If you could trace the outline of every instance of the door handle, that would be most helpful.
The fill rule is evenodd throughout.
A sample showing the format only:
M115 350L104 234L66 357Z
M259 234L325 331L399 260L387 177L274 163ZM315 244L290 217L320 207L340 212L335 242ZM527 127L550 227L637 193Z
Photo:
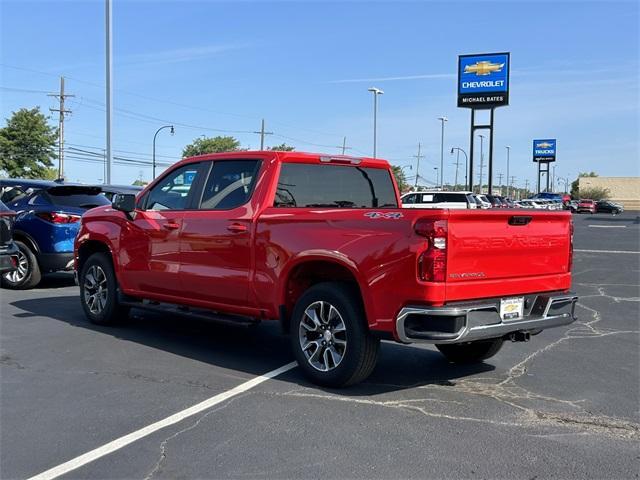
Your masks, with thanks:
M168 222L164 224L163 225L164 228L170 230L174 230L179 228L179 224L174 222L168 221L170 222Z
M232 231L230 232L240 233L247 232L248 229L246 225L235 223L227 226L227 230Z

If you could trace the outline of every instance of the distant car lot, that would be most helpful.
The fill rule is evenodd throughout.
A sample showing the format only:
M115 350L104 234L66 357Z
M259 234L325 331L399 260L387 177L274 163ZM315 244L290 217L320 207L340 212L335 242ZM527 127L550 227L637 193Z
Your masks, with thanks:
M74 478L228 478L233 476L279 478L325 477L382 478L524 478L543 477L582 478L631 478L638 472L637 447L640 438L639 399L639 333L640 217L635 211L616 215L574 215L575 233L574 289L579 293L578 323L543 333L528 344L506 345L501 355L476 367L452 366L431 347L384 344L378 366L368 381L348 390L324 390L308 384L296 369L95 460L68 474ZM224 327L183 318L138 312L128 324L109 329L88 324L81 311L77 288L69 274L56 274L44 279L36 289L25 291L2 290L1 326L0 469L3 478L23 478L35 475L218 394L222 393L292 361L286 338L281 336L276 325L262 325L249 329Z

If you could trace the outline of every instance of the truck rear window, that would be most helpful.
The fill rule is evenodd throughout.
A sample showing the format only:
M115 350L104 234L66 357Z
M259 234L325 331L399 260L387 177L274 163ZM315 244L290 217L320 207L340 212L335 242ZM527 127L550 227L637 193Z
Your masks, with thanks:
M385 169L332 165L284 163L281 169L274 205L276 207L316 208L320 207L339 208L394 208L398 206L392 181L389 171Z

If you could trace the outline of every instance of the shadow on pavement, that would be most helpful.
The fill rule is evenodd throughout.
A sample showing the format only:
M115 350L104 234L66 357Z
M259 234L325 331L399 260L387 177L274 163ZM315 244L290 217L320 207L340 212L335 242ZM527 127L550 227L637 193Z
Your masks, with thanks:
M278 322L265 322L255 327L229 326L178 315L168 315L133 309L128 320L121 325L109 327L96 326L86 320L80 304L79 296L68 295L15 301L10 304L24 312L13 315L18 318L39 317L61 321L73 326L101 333L223 368L259 375L293 360L289 344L289 338L281 333ZM430 384L453 385L456 379L488 371L495 370L491 364L459 366L447 363L437 351L383 341L377 366L373 374L366 382L344 390L330 390L337 394L370 396ZM280 378L304 386L312 386L297 369L284 375Z
M613 215L609 213L600 213L592 215L586 214L575 214L573 218L580 218L587 222L603 222L636 224L640 224L640 216L636 215L625 215L624 213L619 215Z

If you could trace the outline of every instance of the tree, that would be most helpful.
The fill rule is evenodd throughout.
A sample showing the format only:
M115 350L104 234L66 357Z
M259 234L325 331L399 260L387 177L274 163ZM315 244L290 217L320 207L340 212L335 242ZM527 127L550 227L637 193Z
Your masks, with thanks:
M141 179L137 179L131 184L134 186L139 186L143 187L147 185L150 182L145 181Z
M287 152L296 150L295 149L295 147L287 145L286 143L281 143L283 144L273 146L269 148L268 149L268 150L275 151L283 151Z
M57 140L57 129L48 125L47 118L40 111L39 106L31 109L23 108L13 113L7 121L6 126L0 129L0 171L4 171L9 177L38 178L57 178L57 171L53 168L53 160L57 158L54 148Z
M609 198L610 194L609 189L601 187L588 187L579 190L579 198L591 199L596 201L605 200Z
M214 137L201 137L197 138L183 149L183 158L211 153L216 153L236 151L241 150L239 141L235 138L231 136L218 136Z
M405 174L400 166L392 165L392 171L399 189L401 193L409 189L409 186L406 180Z
M572 198L578 198L582 195L579 191L579 181L580 177L596 177L599 175L598 174L592 171L590 172L580 172L577 179L571 183L571 188L570 193ZM582 198L588 198L586 197L582 196L584 197Z

